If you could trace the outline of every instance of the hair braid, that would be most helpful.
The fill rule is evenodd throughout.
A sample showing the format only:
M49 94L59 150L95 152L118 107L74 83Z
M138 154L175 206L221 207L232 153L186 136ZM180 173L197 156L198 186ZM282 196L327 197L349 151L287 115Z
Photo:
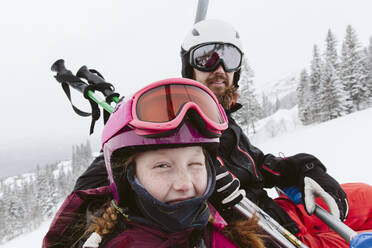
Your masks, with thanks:
M259 219L255 216L246 220L240 221L236 221L231 223L225 227L224 232L229 239L235 244L239 247L254 248L265 248L264 238L268 236L262 234L262 230L260 228L257 224Z
M108 206L105 210L101 217L96 216L92 216L92 223L88 228L88 232L95 232L99 234L102 237L112 232L117 224L118 214L116 210L113 206Z

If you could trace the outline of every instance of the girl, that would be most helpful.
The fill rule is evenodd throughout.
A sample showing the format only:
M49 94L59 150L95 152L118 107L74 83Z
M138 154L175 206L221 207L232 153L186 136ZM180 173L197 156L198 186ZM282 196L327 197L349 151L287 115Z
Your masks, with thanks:
M104 127L102 142L106 166L113 198L101 207L92 211L94 214L89 216L84 234L73 246L78 247L228 247L264 247L261 237L258 233L259 229L255 220L249 220L227 226L220 216L207 202L214 189L216 179L214 166L216 157L215 152L221 133L227 128L227 117L211 91L197 82L187 79L169 79L154 83L141 90L128 100L120 103ZM44 247L50 247L52 231L50 230L44 239ZM63 215L61 210L52 224L56 225ZM69 233L80 233L77 229ZM61 209L67 209L65 205Z

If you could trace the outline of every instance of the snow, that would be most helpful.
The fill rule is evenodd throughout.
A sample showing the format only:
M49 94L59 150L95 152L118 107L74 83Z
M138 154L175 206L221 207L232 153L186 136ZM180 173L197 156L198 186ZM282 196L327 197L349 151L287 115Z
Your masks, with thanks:
M297 130L291 132L287 132L270 139L263 139L261 130L261 137L255 142L255 136L251 139L253 144L258 147L265 153L271 153L278 156L280 152L287 156L303 152L312 154L319 158L328 169L328 173L341 183L352 182L364 182L372 185L372 166L367 156L371 154L372 130L372 107L365 110L353 113L346 116L323 123L309 126L291 126ZM286 116L283 116L284 123L293 123L292 118L294 109L288 111Z
M9 185L14 186L15 184L20 185L24 183L28 183L34 180L35 178L35 173L23 173L25 174L9 177L3 180L4 185Z
M71 161L62 161L57 165L57 169L53 171L53 174L56 179L59 175L59 173L64 172L62 173L66 174L70 171L72 170L72 166Z
M258 133L250 137L253 144L261 149L264 153L272 153L277 155L281 152L288 156L301 152L313 154L319 158L324 163L328 169L329 174L336 178L340 183L353 182L361 182L372 184L372 166L368 156L371 152L372 130L371 132L372 120L372 108L361 111L327 122L315 125L307 126L303 126L299 124L295 117L298 109L294 108L290 110L283 110L279 111L273 116L265 119L257 123L257 127ZM50 224L51 219L41 225L38 229L33 232L21 236L5 244L0 246L0 248L40 247L43 237L46 233ZM275 137L271 137L269 132L266 131L267 125L270 121L279 124L285 125L286 129L282 129Z
M255 85L257 92L257 96L259 96L263 93L270 99L274 101L275 103L275 99L279 98L280 99L291 93L295 92L298 86L298 82L299 80L298 76L301 72L296 72L279 80L275 80L261 84L255 84Z
M18 248L22 247L37 248L41 247L43 238L49 228L50 224L52 220L50 220L43 223L42 224L38 229L32 232L25 234L10 241L3 245L0 245L0 248Z

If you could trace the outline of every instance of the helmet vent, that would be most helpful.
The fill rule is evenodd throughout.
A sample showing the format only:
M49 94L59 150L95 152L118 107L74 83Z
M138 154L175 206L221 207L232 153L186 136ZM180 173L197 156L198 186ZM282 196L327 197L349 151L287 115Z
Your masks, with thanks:
M236 38L239 39L240 39L240 37L237 31L236 34Z
M192 35L195 36L200 36L200 33L194 28L192 31Z

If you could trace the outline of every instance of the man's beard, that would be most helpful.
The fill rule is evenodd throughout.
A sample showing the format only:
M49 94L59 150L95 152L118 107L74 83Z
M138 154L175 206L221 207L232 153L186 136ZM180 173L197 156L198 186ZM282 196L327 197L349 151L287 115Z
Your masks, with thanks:
M234 85L231 85L225 89L223 93L216 94L216 96L219 102L223 107L225 110L229 110L232 106L239 96L237 89Z
M212 74L212 77L208 78L206 82L208 87L211 89L216 96L219 102L223 107L226 110L230 109L233 104L237 99L239 96L237 89L238 88L233 85L228 85L228 79L226 75L221 73L217 73L219 74ZM211 84L221 79L224 81L225 87L211 87Z

